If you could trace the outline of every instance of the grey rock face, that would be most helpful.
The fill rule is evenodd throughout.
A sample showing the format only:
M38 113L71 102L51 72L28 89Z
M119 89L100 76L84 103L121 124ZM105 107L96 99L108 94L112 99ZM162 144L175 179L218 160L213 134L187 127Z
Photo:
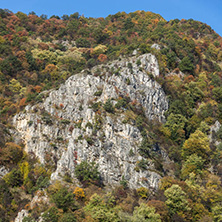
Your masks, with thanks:
M47 206L49 205L50 201L49 197L47 195L46 191L44 190L40 191L37 191L35 195L32 199L30 203L30 209L32 210L40 206L48 207ZM15 222L22 222L24 218L29 216L28 210L22 209L18 214L16 218L15 217ZM35 221L41 222L43 221L42 217L41 216Z
M161 46L155 43L150 47L155 49L157 50L160 50L161 48Z
M45 191L38 191L32 199L31 203L30 204L30 208L33 209L37 207L39 205L45 205L45 206L49 205L49 198L46 193Z
M218 122L220 121L216 121L214 125L212 127L211 125L210 131L213 132L218 132L221 126L222 125Z
M6 166L0 166L0 179L6 175L8 173L10 172L4 167Z
M70 49L74 46L76 46L76 45L75 41L68 42L70 41L67 40L63 41L65 40L53 40L52 43L54 44L58 44L58 43L62 45L68 49Z
M19 132L25 143L25 148L27 152L34 152L39 158L42 163L47 164L50 158L51 163L55 165L56 171L51 175L51 180L56 180L61 178L67 171L73 178L75 166L83 160L94 161L98 164L104 183L113 185L118 184L122 177L129 181L129 187L134 188L144 186L153 188L157 188L160 176L155 169L152 161L148 161L147 170L143 171L135 166L143 159L138 152L138 148L142 140L142 137L137 127L129 123L124 123L127 111L122 113L110 114L103 111L102 113L98 112L93 108L93 104L98 103L104 104L108 99L112 99L113 105L119 97L129 97L131 101L141 105L147 118L151 120L156 118L160 121L164 121L164 113L168 107L168 103L165 95L159 84L148 76L159 76L159 70L157 60L151 53L140 56L113 62L107 65L103 65L95 67L88 73L84 72L71 77L57 90L51 91L48 97L42 102L32 107L27 105L25 112L17 114L14 118L14 124ZM127 115L132 115L129 111Z
M22 222L24 218L24 217L28 216L28 211L23 209L23 210L20 211L15 219L15 222Z
M216 140L216 134L219 130L221 126L221 125L218 120L217 122L216 120L215 124L210 127L210 132L209 136L210 142L214 142L216 146L217 145L220 143L220 142Z

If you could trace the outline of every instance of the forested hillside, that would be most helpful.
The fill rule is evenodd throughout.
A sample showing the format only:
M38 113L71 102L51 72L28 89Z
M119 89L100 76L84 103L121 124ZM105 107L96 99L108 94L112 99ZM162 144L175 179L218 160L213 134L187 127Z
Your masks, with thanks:
M33 12L28 15L21 12L15 14L8 10L0 9L0 178L0 221L12 221L23 208L28 212L23 222L38 221L41 215L43 221L180 221L222 221L222 129L220 125L222 121L222 38L206 24L191 19L167 21L159 15L151 12L139 11L127 14L122 12L103 18L86 18L76 13L70 15L52 16L48 19L46 15L38 16ZM42 165L34 153L26 153L24 141L18 138L15 127L12 123L12 117L20 112L28 112L27 105L43 104L52 89L58 89L70 76L83 72L102 79L106 72L117 77L121 76L121 66L110 68L114 60L121 62L133 56L138 57L148 53L154 55L158 60L159 75L146 71L148 78L161 86L166 95L169 106L162 122L155 118L148 119L143 104L131 99L130 95L121 95L116 99L110 97L104 104L97 100L102 94L101 88L93 94L95 98L89 106L96 114L96 124L85 126L96 131L101 130L105 115L115 119L124 114L123 124L130 124L137 128L143 141L138 146L139 154L144 158L137 163L135 171L147 171L150 159L155 167L154 171L162 178L156 190L146 186L135 189L131 189L126 178L122 177L118 186L112 187L104 185L97 165L93 162L83 161L75 167L76 180L67 173L62 180L54 183L49 178L56 168L49 153L45 156L46 164ZM42 121L49 126L53 124L50 113L42 110ZM89 146L93 146L96 136L94 131L93 138L80 135L78 141L86 140ZM160 147L169 159L168 163L154 150ZM72 133L74 127L81 129L82 119L74 125L69 125L68 131ZM56 121L60 121L62 127L66 124L71 124L69 119L63 119L55 116ZM135 63L139 71L145 72L140 59L136 59ZM126 67L133 76L135 69L134 64L128 62ZM62 102L53 107L61 113L65 108ZM66 146L66 141L58 137L56 142ZM51 148L56 149L55 141L49 141ZM126 81L126 85L131 86L130 76ZM33 201L33 196L37 197L38 201ZM30 119L29 126L34 123Z

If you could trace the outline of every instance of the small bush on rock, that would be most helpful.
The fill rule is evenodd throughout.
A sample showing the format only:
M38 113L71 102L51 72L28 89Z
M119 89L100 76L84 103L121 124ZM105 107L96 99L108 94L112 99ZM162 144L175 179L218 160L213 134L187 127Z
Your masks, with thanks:
M82 183L86 185L87 184L92 183L101 184L100 177L98 170L98 165L95 164L95 162L89 163L85 161L83 161L78 165L76 166L75 171L76 176L79 180Z

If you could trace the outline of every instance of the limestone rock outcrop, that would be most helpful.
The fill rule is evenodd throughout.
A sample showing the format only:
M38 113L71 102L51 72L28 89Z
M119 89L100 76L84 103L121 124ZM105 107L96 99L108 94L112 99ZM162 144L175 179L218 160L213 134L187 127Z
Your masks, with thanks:
M7 170L5 166L0 166L0 179L6 175L8 172L9 174L9 172L8 168Z
M41 102L33 106L27 106L24 112L17 114L14 118L13 122L25 144L25 148L27 152L34 152L43 164L51 164L55 166L55 170L51 176L51 180L60 179L67 171L73 178L75 166L84 160L91 161L95 161L99 166L99 170L105 184L113 185L118 184L123 177L128 181L131 188L135 188L143 186L153 188L157 188L160 177L161 178L160 174L156 171L152 160L148 161L147 166L147 170L138 169L136 164L144 158L139 154L138 148L142 141L142 137L140 132L136 125L126 121L127 115L134 115L128 110L122 109L122 112L108 113L103 110L98 110L97 106L103 107L103 106L109 98L113 106L117 103L118 99L127 97L130 101L140 105L149 120L157 119L159 121L164 121L164 113L168 107L168 103L164 92L159 84L153 79L159 76L159 69L157 60L155 56L151 54L146 54L141 56L118 60L105 65L101 65L72 76L57 90L53 90L49 92L47 97ZM164 151L160 151L162 155L166 158Z
M28 216L28 211L24 209L22 209L18 214L16 218L15 217L15 222L22 222L24 218Z

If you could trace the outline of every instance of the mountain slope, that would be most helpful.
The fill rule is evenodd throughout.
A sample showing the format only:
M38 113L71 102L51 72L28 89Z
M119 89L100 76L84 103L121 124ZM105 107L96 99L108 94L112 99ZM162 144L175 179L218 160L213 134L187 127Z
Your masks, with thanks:
M222 189L221 184L222 173L221 152L222 130L222 64L222 39L207 25L191 19L166 21L159 15L150 12L138 11L127 14L123 12L103 18L86 18L76 13L69 16L53 16L49 19L45 16L27 15L21 12L15 14L9 11L0 9L0 188L0 217L4 222L14 219L20 210L17 220L21 221L26 214L25 221L99 221L136 221L148 218L158 221L219 221L221 216Z

